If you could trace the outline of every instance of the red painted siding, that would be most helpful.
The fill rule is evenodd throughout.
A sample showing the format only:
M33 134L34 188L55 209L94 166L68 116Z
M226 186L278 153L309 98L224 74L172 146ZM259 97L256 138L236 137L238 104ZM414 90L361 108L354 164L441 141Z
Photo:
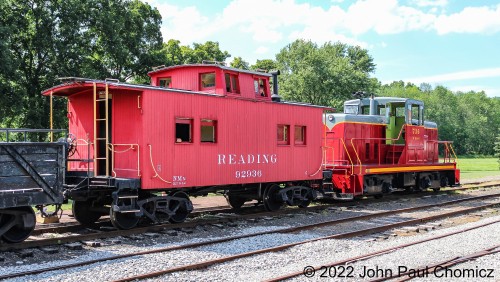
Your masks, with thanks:
M88 98L92 96L92 92L89 90L82 93L71 96L68 100L68 127L69 133L73 134L77 139L77 149L74 155L69 158L72 159L93 159L93 147L90 145L90 157L89 154L89 150L88 141L93 142L93 138L94 134L93 130L94 126L93 121L93 105L92 98ZM71 161L69 164L69 170L78 170L87 171L88 165L90 165L90 170L93 170L93 163L89 163L84 161Z
M205 186L243 183L314 179L321 178L321 173L311 176L321 166L321 138L309 138L306 146L289 145L280 147L277 143L277 124L289 124L293 129L295 124L306 125L309 136L320 136L322 109L318 108L278 104L265 102L257 103L243 100L155 91L150 91L144 95L142 156L143 172L142 184L144 188L159 188ZM179 144L175 142L175 117L193 118L193 142ZM200 119L217 120L217 143L200 143ZM152 150L153 162L156 172L152 168L149 149ZM163 182L160 177L167 181L172 183ZM156 173L160 176L155 178Z

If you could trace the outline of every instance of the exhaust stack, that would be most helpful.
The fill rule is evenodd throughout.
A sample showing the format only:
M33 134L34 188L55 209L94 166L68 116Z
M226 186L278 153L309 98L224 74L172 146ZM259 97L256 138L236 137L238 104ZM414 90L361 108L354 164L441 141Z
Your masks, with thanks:
M274 102L280 102L281 100L281 98L278 93L278 75L280 75L280 71L278 70L270 72L272 74L273 80L273 93L271 96L271 100Z

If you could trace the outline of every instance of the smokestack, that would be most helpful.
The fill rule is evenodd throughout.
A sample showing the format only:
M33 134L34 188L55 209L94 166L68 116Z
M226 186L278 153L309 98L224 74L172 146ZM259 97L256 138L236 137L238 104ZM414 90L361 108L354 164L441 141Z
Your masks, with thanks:
M371 94L370 103L370 107L369 114L372 115L377 115L377 111L374 98L374 94Z
M278 93L278 75L280 75L280 71L278 70L270 72L272 74L273 80L273 93L271 96L272 101L276 102L280 102L281 100L281 98Z

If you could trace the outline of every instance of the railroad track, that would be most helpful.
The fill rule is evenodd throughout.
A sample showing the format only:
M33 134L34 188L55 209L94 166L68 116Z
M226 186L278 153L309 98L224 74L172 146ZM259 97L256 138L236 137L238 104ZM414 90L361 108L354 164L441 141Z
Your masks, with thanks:
M355 206L359 204L381 203L401 199L401 195L390 195L382 199L367 199L357 200L350 202L337 202L333 204L321 204L302 209L292 208L271 212L262 211L263 207L248 206L242 210L243 214L234 215L232 209L227 207L222 208L204 208L192 214L190 221L178 224L172 224L168 223L156 225L150 225L129 230L100 230L100 228L109 226L109 222L105 221L98 223L96 229L87 229L75 222L68 223L64 226L51 226L39 229L34 231L33 235L40 235L44 233L55 233L78 232L83 230L85 234L74 234L61 237L47 238L38 238L29 240L16 244L8 244L0 245L0 251L9 251L54 245L58 245L82 241L90 241L121 236L129 236L143 233L160 232L168 230L180 230L194 228L201 224L205 225L222 224L237 220L245 220L266 217L278 216L292 212L309 212L327 209L333 207L344 207ZM465 186L448 188L438 192L432 192L432 196L456 191L472 189L497 187L500 182L487 182ZM196 219L201 215L205 215L209 214L213 215L227 213L230 215L213 219ZM407 194L404 197L409 198L421 197L423 193Z
M311 275L321 270L319 269L340 266L373 258L374 257L390 253L404 248L421 244L458 234L481 228L493 224L500 223L500 220L495 221L465 229L440 235L406 244L399 245L374 252L367 253L362 255L341 260L321 265L322 266L310 266L302 270L277 277L266 280L266 282L275 282L282 281L304 275ZM412 270L414 275L416 271L421 270L434 271L437 266L446 267L452 266L465 261L482 256L492 254L500 251L500 245L483 250L467 256L455 258L447 261L441 262L432 266L425 266ZM397 281L406 281L413 278L409 277L410 272L405 272L398 276L392 276L371 280L369 281L384 281L388 279L406 277ZM119 280L122 281L130 281L128 280Z
M425 205L414 207L362 215L333 220L272 231L268 231L229 237L210 241L163 248L129 254L117 255L104 258L60 266L33 270L27 272L13 273L1 276L0 279L14 278L29 275L87 265L105 261L109 261L156 253L160 253L178 250L190 249L235 240L273 233L290 233L339 224L341 223L359 221L383 217L417 211L457 204L481 200L494 197L500 197L500 193L449 201L437 204ZM444 218L469 213L483 209L498 206L500 201L469 208L447 212L425 217L406 220L351 232L326 236L304 241L282 245L275 247L243 253L214 260L171 268L155 272L132 277L125 278L118 281L128 281L149 278L180 271L200 268L262 253L279 251L296 246L321 240L347 238L381 232L403 226L413 225Z

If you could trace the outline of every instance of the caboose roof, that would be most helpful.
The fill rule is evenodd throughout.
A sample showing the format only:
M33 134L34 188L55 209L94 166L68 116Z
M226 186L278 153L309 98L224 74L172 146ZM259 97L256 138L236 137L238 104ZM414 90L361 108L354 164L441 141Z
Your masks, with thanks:
M145 90L152 90L165 92L165 94L174 92L179 93L193 95L209 96L223 98L230 98L232 97L222 96L217 94L198 91L194 91L179 89L139 84L134 84L119 82L112 80L107 81L103 80L97 80L85 78L69 77L63 79L64 83L42 91L42 95L47 96L51 94L55 96L62 96L66 97L86 91L92 90L94 83L100 92L105 86L107 84L110 90L114 90L137 91L141 92ZM283 101L279 102L263 101L258 102L281 104L286 105L296 105L319 108L322 108L326 110L334 110L333 108L305 103L299 102Z
M186 64L184 65L177 65L160 68L152 71L148 72L148 74L150 77L154 74L156 74L176 69L187 68L194 68L207 67L218 68L222 70L230 71L249 74L262 76L271 77L272 75L268 73L249 70L246 70L234 68L216 64Z

